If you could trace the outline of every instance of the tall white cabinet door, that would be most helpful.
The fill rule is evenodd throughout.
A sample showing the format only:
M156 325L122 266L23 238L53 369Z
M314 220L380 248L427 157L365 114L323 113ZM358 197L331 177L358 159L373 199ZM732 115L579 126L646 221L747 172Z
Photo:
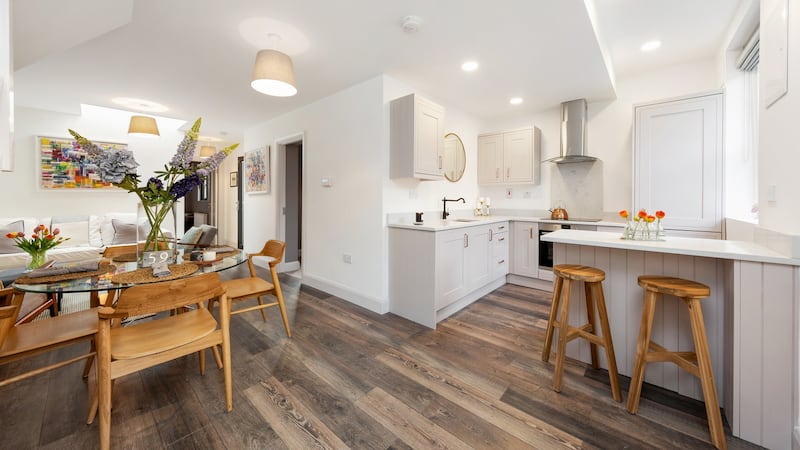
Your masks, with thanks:
M489 226L468 227L468 239L464 257L464 263L465 283L468 291L478 287L486 285L492 278L493 270L491 254L490 230Z
M503 134L496 134L492 135L478 136L478 184L495 184L503 182Z
M466 293L465 274L465 253L468 241L467 229L449 231L437 233L436 240L436 293L435 310L440 309L459 299Z
M649 211L664 210L667 215L663 225L668 229L721 232L723 212L722 196L723 144L723 98L721 92L706 95L653 104L637 106L635 110L634 144L634 210L644 208Z
M512 228L513 236L513 262L511 268L513 274L537 278L539 277L538 270L538 223L532 222L514 222Z
M533 138L533 129L524 129L519 131L503 133L503 157L505 172L503 175L505 181L512 183L534 183Z
M415 112L415 119L417 130L415 134L414 157L415 173L426 174L441 177L443 168L444 139L443 120L444 113L441 107L418 97Z

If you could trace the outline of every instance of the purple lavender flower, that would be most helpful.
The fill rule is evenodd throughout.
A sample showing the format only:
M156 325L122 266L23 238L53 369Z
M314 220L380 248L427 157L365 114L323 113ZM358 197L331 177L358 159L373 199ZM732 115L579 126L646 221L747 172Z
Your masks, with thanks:
M153 177L152 177L148 180L147 185L147 187L152 190L157 191L161 191L163 188L163 183L160 179Z
M209 171L203 168L199 168L198 170L197 168L196 174L202 178L204 178L208 177L209 173Z
M176 168L183 170L190 169L191 165L193 159L200 127L202 119L198 118L180 143L175 154L171 160L170 165Z
M196 174L192 174L174 183L170 190L170 194L172 195L175 200L179 199L185 196L189 193L195 188L201 184L201 178Z

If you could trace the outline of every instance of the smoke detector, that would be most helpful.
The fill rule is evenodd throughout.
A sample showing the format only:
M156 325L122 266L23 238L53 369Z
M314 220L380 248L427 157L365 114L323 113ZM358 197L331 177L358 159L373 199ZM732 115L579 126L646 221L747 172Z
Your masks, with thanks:
M417 32L421 26L422 20L419 16L410 15L402 18L401 26L404 32L409 34Z

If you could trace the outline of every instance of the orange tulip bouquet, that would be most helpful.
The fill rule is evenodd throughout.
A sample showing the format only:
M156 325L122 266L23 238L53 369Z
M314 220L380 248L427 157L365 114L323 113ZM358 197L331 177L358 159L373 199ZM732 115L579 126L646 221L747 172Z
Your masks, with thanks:
M57 227L51 231L43 223L33 229L33 233L28 239L24 232L14 232L6 234L6 237L15 241L15 245L27 253L31 256L31 261L28 266L28 269L35 269L43 265L46 261L46 252L70 238L59 236L60 231Z
M640 240L664 240L664 230L662 224L662 220L665 216L665 212L661 210L656 211L654 215L649 215L645 209L641 209L635 216L631 218L627 210L621 210L619 213L620 217L626 219L626 226L623 233L623 239Z

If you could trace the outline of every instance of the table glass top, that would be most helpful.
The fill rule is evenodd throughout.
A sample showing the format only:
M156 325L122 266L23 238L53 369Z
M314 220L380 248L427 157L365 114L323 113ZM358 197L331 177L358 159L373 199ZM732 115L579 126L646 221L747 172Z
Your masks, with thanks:
M136 262L113 262L117 269L111 272L97 276L79 278L70 280L36 284L20 284L14 283L14 287L24 292L51 293L67 293L101 291L125 288L135 285L135 283L115 283L111 281L112 277L117 274L137 270ZM200 265L197 271L187 276L189 277L211 272L217 272L231 268L247 261L247 256L241 251L234 255L225 257L217 263L209 265ZM179 255L178 261L184 261Z

